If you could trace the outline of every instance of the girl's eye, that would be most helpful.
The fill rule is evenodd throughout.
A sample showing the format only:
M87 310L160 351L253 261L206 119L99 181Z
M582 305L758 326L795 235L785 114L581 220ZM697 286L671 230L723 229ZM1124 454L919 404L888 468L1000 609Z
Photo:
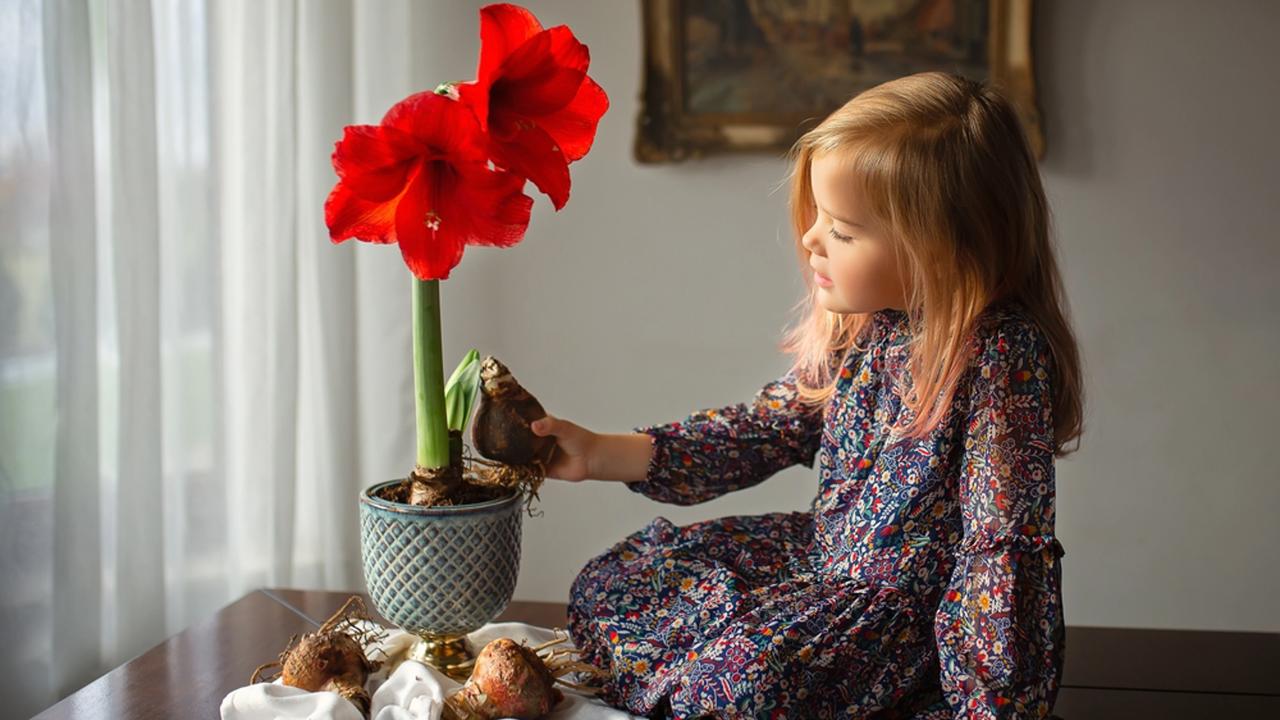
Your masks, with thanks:
M829 230L829 234L834 238L846 242L852 240L852 237L841 234L835 231L833 227Z

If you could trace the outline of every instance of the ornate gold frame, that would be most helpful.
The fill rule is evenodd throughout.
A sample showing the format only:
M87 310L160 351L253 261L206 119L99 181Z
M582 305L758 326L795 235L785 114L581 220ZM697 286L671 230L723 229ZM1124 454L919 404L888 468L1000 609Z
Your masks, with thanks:
M683 35L677 30L681 0L641 0L644 24L644 78L633 154L640 163L676 162L712 154L773 152L784 153L804 131L816 124L822 117L785 116L771 113L704 113L693 116L684 111ZM1033 0L990 0L988 56L991 82L1000 86L1014 102L1037 158L1043 158L1045 143L1036 98L1031 40Z

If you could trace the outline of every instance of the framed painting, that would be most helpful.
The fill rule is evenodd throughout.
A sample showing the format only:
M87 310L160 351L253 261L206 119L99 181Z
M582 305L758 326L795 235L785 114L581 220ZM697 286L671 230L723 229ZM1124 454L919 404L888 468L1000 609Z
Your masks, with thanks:
M674 162L716 153L749 152L783 153L801 135L858 92L896 77L929 70L947 70L999 85L1015 104L1037 157L1043 157L1044 141L1035 95L1031 45L1032 0L641 0L644 26L644 77L634 154L641 163Z

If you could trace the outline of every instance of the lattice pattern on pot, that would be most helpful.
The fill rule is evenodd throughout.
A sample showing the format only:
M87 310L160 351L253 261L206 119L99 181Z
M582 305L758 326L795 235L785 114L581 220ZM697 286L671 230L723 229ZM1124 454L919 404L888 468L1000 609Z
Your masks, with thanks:
M522 512L520 503L512 510L495 514L450 518L415 516L389 519L361 507L362 556L364 573L369 593L379 613L408 632L427 632L443 634L464 634L478 629L498 615L510 601L518 577Z

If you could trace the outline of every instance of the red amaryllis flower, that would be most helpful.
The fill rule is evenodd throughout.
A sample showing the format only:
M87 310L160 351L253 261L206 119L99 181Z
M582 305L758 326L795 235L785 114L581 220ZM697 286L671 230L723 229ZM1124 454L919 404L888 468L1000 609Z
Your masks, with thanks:
M460 261L466 244L508 247L521 241L529 221L532 199L522 192L525 178L511 172L489 168L485 136L474 114L466 105L447 96L429 91L412 94L388 110L380 125L347 126L331 158L340 179L325 202L325 217L332 241L339 242L351 237L373 243L398 243L405 261L412 273L421 280L445 280Z
M568 200L570 185L568 163L584 156L590 149L599 119L609 107L607 95L586 73L589 63L588 47L577 40L568 26L560 25L544 30L534 15L522 7L504 3L481 8L481 50L476 80L455 86L460 97L471 106L489 137L489 151L494 164L525 176L550 198L558 212Z

